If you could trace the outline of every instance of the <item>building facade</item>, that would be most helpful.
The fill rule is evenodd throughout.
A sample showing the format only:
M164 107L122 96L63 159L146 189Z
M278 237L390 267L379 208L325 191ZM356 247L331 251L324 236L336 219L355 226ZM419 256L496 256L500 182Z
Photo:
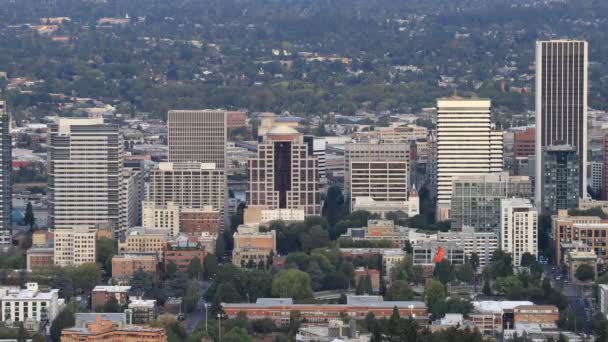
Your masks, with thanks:
M534 206L529 199L502 199L501 204L500 233L500 249L505 252L511 254L514 267L521 266L521 258L524 253L528 253L536 258L538 255L538 213Z
M95 321L87 324L83 327L75 327L63 329L61 335L61 342L111 342L115 341L128 342L167 342L167 337L164 328L154 328L142 326L128 325L123 325L117 326L111 321L103 319L100 314Z
M129 281L135 272L140 270L146 272L156 273L158 269L158 265L159 261L157 256L154 252L150 254L124 254L112 256L112 278L120 282Z
M12 147L10 131L10 116L6 108L6 103L0 100L0 245L10 245L12 242L12 159Z
M490 232L481 232L475 231L471 226L466 226L460 231L437 232L437 240L440 242L452 242L463 247L465 252L466 257L470 258L473 253L476 253L479 258L479 266L481 270L492 261L492 257L493 253L498 247L499 233L494 231Z
M457 98L447 98L437 100L437 116L436 149L435 161L436 165L437 207L437 218L441 220L450 218L450 205L452 197L452 185L453 179L460 176L475 175L491 172L501 172L503 167L503 153L502 132L495 131L491 121L491 100L472 100Z
M227 139L227 120L225 111L213 110L170 110L168 114L167 122L168 132L169 162L173 162L178 163L182 162L213 163L217 169L225 169L225 146Z
M560 210L556 216L554 216L552 224L556 255L555 259L557 264L561 264L571 244L581 243L585 250L593 250L598 258L604 259L608 258L608 222L596 216L569 216L566 210Z
M133 227L128 229L124 237L118 242L118 249L120 253L140 254L141 253L155 253L162 261L162 253L165 242L169 240L170 234L164 229L158 229L139 227Z
M59 298L59 289L52 289L47 292L40 291L39 287L37 283L25 283L25 289L0 289L0 304L1 310L0 312L3 323L8 321L28 323L28 320L37 323L45 322L50 323L57 317L64 305L64 300Z
M54 260L55 264L62 267L69 266L75 266L87 263L96 263L96 251L97 229L93 226L75 226L69 229L56 229L54 237Z
M579 174L587 175L587 128L588 116L587 112L588 76L588 45L586 41L564 40L536 41L536 96L535 100L536 112L536 179L540 181L547 170L551 170L552 166L544 160L546 148L552 145L569 145L574 148ZM537 206L544 209L544 185L537 180L535 190ZM586 193L586 177L579 177L577 185L579 196Z
M360 198L371 198L376 201L383 202L408 202L409 164L407 161L351 161L349 169L350 199L351 211L354 203Z
M196 237L186 236L182 235L172 240L166 242L163 247L163 261L164 269L166 272L170 263L176 264L178 272L187 272L188 267L193 260L197 258L202 266L206 252L204 246L200 243Z
M265 136L263 142L258 145L258 158L248 160L249 186L247 193L247 202L249 206L258 207L265 209L304 209L306 215L320 215L320 200L318 162L317 158L312 154L312 143L308 144L304 141L302 134L289 126L274 126Z
M145 192L144 171L138 168L130 168L124 167L123 172L122 185L119 226L120 231L123 232L128 228L142 225L142 202L145 198Z
M215 168L213 164L187 163L159 163L158 168L151 171L148 201L160 206L164 206L171 202L181 208L192 208L196 209L205 208L210 206L215 210L220 210L223 224L224 219L226 198L226 175L224 170Z
M530 179L525 176L509 176L509 172L500 172L466 176L458 176L453 179L453 185L451 205L451 213L450 217L452 230L462 230L463 227L469 226L480 232L498 232L500 220L500 199L516 197L519 198L531 198L531 186Z
M543 155L544 170L541 178L542 188L542 211L553 214L562 209L576 208L581 194L579 184L581 178L586 178L579 167L579 155L573 147L569 145L553 145L545 148Z
M48 174L48 188L49 226L57 230L82 225L109 224L117 233L119 225L123 170L123 140L118 126L104 123L102 118L60 118L56 123L49 125Z

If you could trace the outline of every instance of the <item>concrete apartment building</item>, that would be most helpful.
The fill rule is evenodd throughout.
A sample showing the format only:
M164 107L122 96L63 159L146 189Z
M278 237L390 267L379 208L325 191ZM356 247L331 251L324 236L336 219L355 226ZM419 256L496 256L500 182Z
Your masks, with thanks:
M264 209L304 209L306 216L320 215L320 199L318 161L313 154L312 143L305 142L303 135L291 127L283 125L278 125L269 130L264 137L263 141L258 146L258 157L248 161L249 185L246 195L248 206Z
M138 168L130 168L124 167L123 170L122 186L119 225L121 232L123 232L128 228L142 225L142 202L145 198L145 190L144 171Z
M398 210L405 211L409 211L409 207L406 203L409 199L409 162L405 161L350 161L349 171L350 197L351 198L350 205L352 211L354 203L361 205L361 198L370 198L376 202L400 203L404 205Z
M466 99L454 97L437 99L437 122L435 155L437 196L437 218L442 221L451 217L450 211L452 195L452 183L455 177L503 171L503 143L502 132L495 130L491 120L491 101L487 99Z
M222 218L221 222L224 222L226 196L226 176L224 170L215 168L214 164L188 163L159 163L158 168L151 171L148 202L152 202L157 206L165 206L170 202L182 208L195 209L203 209L209 207L220 212Z
M500 249L505 252L511 254L513 261L513 266L517 267L521 265L521 258L524 253L529 253L536 258L538 255L538 212L529 199L501 199L500 242Z
M500 203L501 199L513 198L522 198L527 199L531 198L531 183L529 178L525 176L510 176L508 172L498 172L475 175L463 176L458 176L453 179L450 217L452 230L461 230L466 226L474 227L475 230L481 232L498 232L500 221Z
M86 263L92 263L96 262L96 252L97 230L96 226L81 225L70 228L56 229L54 237L54 264L62 267L69 266L77 266Z
M159 205L150 201L145 201L143 204L143 227L152 227L160 229L165 229L170 233L171 237L175 237L182 233L190 235L199 235L205 232L212 234L218 234L222 226L222 220L221 211L213 209L213 206L205 206L202 208L182 208L172 202L167 202L166 205Z
M0 100L0 245L10 245L12 242L12 147L10 131L10 116L6 108L6 103Z
M143 253L154 253L158 256L159 260L162 260L163 245L170 239L170 234L164 229L159 229L140 227L133 227L128 229L124 237L118 242L118 249L120 253L138 254Z
M77 225L109 224L115 232L119 232L123 168L123 138L117 125L105 124L102 118L59 118L56 123L49 125L48 176L49 227L56 229L69 229Z
M570 249L583 250L593 250L598 258L604 259L608 258L608 221L603 220L599 217L593 216L572 216L568 215L567 210L559 210L557 215L553 217L553 222L552 224L556 255L555 259L557 264L564 262L564 257ZM576 245L580 243L584 248Z
M213 163L217 169L225 169L225 146L227 139L227 116L225 111L217 110L172 110L168 112L167 122L168 132L169 162L179 163L184 162Z
M577 156L578 171L580 175L587 175L587 168L588 76L588 45L587 41L567 40L536 41L536 89L535 93L536 121L536 203L537 207L545 210L543 188L543 182L537 181L543 179L546 170L550 170L552 166L546 164L544 152L546 148L552 145L569 145L573 147ZM578 178L578 195L584 198L587 190L586 177Z

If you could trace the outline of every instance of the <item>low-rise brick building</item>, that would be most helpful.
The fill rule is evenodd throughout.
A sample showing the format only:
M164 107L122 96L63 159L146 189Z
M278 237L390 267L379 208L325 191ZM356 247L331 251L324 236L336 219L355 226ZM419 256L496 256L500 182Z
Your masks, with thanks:
M235 318L241 311L249 320L256 319L269 318L278 323L289 322L291 313L299 312L305 321L315 323L326 323L331 320L340 319L344 315L357 320L363 320L369 312L373 313L376 318L389 318L396 307L402 317L411 317L418 320L422 323L428 323L428 311L424 302L414 301L384 301L381 296L347 296L347 304L294 304L292 298L259 298L256 303L222 303L223 309L229 318Z
M151 253L149 254L129 254L117 255L112 258L112 278L119 281L128 281L136 271L140 270L154 273L157 271L159 262L156 254Z
M44 248L31 248L27 250L26 255L26 265L28 272L36 269L42 269L50 267L54 265L54 248L50 247Z
M128 286L97 286L92 290L91 303L92 309L95 310L105 305L110 298L115 298L119 305L124 305L128 303L128 293L132 287Z
M163 262L164 270L167 271L167 267L170 263L174 263L177 267L178 272L186 272L192 260L198 258L202 265L206 252L204 246L200 243L196 237L180 235L176 239L166 242L163 247Z
M375 293L379 292L380 288L380 271L378 270L372 269L358 268L354 270L355 276L355 280L357 284L366 276L369 276L371 281L372 289Z
M201 208L183 208L180 210L179 219L180 232L183 233L197 236L205 232L212 234L219 234L222 226L222 216L220 211L210 206L208 206Z
M559 309L553 305L521 305L523 306L518 306L513 309L514 315L514 324L539 324L543 328L556 328L559 317Z

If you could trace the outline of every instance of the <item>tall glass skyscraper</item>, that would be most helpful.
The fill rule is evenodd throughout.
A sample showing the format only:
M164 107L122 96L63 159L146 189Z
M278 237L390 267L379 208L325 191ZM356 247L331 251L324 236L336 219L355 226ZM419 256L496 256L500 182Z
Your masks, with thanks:
M588 80L588 45L586 41L566 40L553 40L536 42L536 189L536 203L539 208L543 199L543 185L542 178L547 165L542 158L545 147L553 145L569 145L573 147L578 155L579 175L587 175L587 102ZM585 196L586 190L586 176L580 176L578 186L580 196Z

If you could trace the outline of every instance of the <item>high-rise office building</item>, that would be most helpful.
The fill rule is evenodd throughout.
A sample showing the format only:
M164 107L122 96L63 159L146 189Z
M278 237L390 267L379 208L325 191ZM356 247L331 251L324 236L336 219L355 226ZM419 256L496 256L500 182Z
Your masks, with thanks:
M11 244L12 238L12 157L10 129L10 117L6 109L4 101L0 101L0 245L6 245Z
M215 210L219 210L223 221L225 211L226 193L226 179L225 170L215 168L213 163L172 163L168 162L159 164L157 169L150 171L150 181L148 201L152 202L158 206L165 206L171 203L183 208L188 208L201 209L211 207Z
M407 213L408 190L409 170L407 161L350 161L349 184L351 184L350 193L350 209L352 210L355 203L363 199L370 199L381 202L391 202L397 204L402 204L398 209Z
M500 249L505 252L511 254L514 266L520 266L522 255L529 252L532 256L537 257L538 253L538 212L529 199L523 199L513 198L511 199L505 199L501 200L500 228Z
M460 231L467 226L473 227L475 232L498 232L500 223L500 200L515 197L529 199L531 198L531 186L530 179L525 176L510 176L508 172L500 172L498 173L489 173L480 175L462 176L456 177L453 182L453 189L451 203L451 212L450 217L452 230Z
M521 175L526 167L530 161L530 157L535 155L535 128L529 128L531 127L525 129L527 130L516 132L514 134L514 161L513 170L516 175Z
M452 193L452 183L454 178L460 176L484 174L490 172L501 172L503 165L503 151L502 132L494 130L491 120L491 101L486 99L465 99L453 97L437 100L437 115L436 152L435 161L436 165L437 207L437 219L444 220L450 217L449 212Z
M601 198L603 191L604 164L603 162L597 161L589 162L588 169L590 173L589 176L589 185L591 188L595 197L593 198Z
M221 169L225 168L225 148L227 136L226 135L226 112L219 110L172 110L168 112L168 141L169 153L168 160L175 163L184 162L215 163L216 169Z
M552 145L544 148L543 158L544 168L541 181L542 201L542 211L554 214L560 209L569 209L577 207L580 196L580 178L584 177L581 173L579 159L579 155L576 149L570 145Z
M303 209L306 215L318 215L320 211L318 159L313 155L312 142L306 143L302 134L291 127L284 125L278 125L270 129L264 137L264 141L258 145L258 157L248 161L249 185L247 193L247 202L250 206L268 209Z
M390 143L372 139L369 141L349 143L345 144L345 193L351 193L350 172L351 163L356 162L404 162L407 168L407 173L409 176L409 156L410 148L409 143L404 142L394 143ZM407 193L407 188L403 190Z
M586 41L564 40L554 40L550 41L537 41L536 46L536 179L540 180L548 164L542 158L545 147L553 145L570 145L575 148L578 158L580 173L578 194L584 197L586 190L587 158L587 103L588 81L588 45ZM542 182L536 181L536 189L535 193L537 205L540 209L544 196Z
M124 167L123 171L122 186L120 212L119 229L123 232L130 227L141 226L142 218L142 202L145 198L145 192L144 171L140 168L136 168Z
M110 225L116 233L119 225L123 171L123 140L118 126L104 123L102 118L60 118L57 122L49 126L49 165L48 174L49 226L55 229L71 228L76 225L93 225L103 223Z

